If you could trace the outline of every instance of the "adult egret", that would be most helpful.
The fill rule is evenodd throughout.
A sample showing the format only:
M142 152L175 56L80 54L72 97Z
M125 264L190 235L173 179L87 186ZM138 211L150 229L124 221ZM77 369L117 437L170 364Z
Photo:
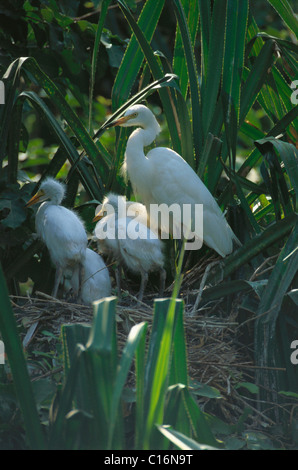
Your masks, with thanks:
M108 270L101 256L91 249L87 248L86 251L86 255L84 265L84 277L82 281L80 299L85 305L89 305L93 302L104 297L107 297L111 295L111 283ZM79 268L77 267L68 273L65 273L64 289L66 292L72 289L76 293L79 289Z
M162 295L164 289L166 273L164 269L164 260L162 248L162 243L157 234L147 226L147 212L144 205L130 201L126 201L125 197L110 193L104 198L101 211L97 214L93 220L98 222L95 229L95 236L97 237L99 250L114 257L117 261L116 279L119 294L121 290L120 281L120 270L122 262L130 271L141 275L141 281L138 295L138 299L142 300L144 292L148 279L148 272L160 270L160 294ZM109 209L107 215L102 215Z
M144 147L152 143L160 131L160 127L153 113L146 107L142 105L134 105L125 112L124 116L114 122L110 127L118 125L124 127L137 126L128 139L123 170L127 173L132 185L135 194L137 194L145 205L151 218L152 211L149 206L153 204L170 206L174 204L179 205L181 217L178 222L173 215L173 225L183 220L184 203L189 206L193 224L195 204L203 204L203 242L223 257L233 252L233 242L240 243L230 227L216 201L207 188L195 172L179 154L169 148L159 147L152 149L145 156ZM202 233L198 230L194 229L192 224L191 230L202 242Z
M65 195L65 186L61 183L52 178L47 178L41 185L39 190L29 201L25 206L29 207L36 203L43 202L37 211L35 221L37 234L42 240L48 248L51 259L56 268L55 281L52 296L56 297L63 273L68 269L73 270L78 269L79 280L78 285L78 290L74 293L79 296L82 283L87 244L87 235L83 224L78 216L72 211L60 205Z

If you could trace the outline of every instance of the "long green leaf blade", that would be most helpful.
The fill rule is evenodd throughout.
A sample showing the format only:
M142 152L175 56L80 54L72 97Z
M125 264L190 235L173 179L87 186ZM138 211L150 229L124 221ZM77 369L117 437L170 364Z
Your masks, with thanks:
M204 136L206 137L208 133L210 124L216 108L217 99L222 76L224 52L226 21L226 16L227 0L215 0L213 7L209 45L208 64L207 74L205 82L206 84L203 97L202 98L202 116L204 116L203 126Z
M129 9L123 0L118 0L118 3L138 41L138 43L142 50L155 80L161 79L163 77L164 73L159 63L152 50L150 45L139 26L135 21ZM179 153L181 153L181 143L178 129L176 121L173 118L173 105L168 90L161 88L159 91L161 100L163 104L165 114L166 114L168 126L174 149Z
M135 36L132 36L118 71L114 84L112 92L112 101L114 110L118 108L127 100L141 66L144 59L144 53L140 48L137 40ZM151 41L155 30L164 5L164 0L150 0L146 2L138 20L138 25L149 44Z
M278 13L287 25L292 31L296 36L297 40L298 38L298 23L297 16L294 12L291 6L287 0L268 0L268 1Z
M198 77L192 43L184 11L181 4L180 0L173 0L174 9L181 34L185 57L187 65L190 93L192 108L192 119L193 135L195 156L198 159L203 146L203 133L202 131L203 127L201 106L200 99L200 93Z
M89 132L93 131L92 130L92 117L93 97L95 81L96 70L97 64L97 60L100 43L101 36L106 18L107 13L109 5L111 2L111 0L103 0L101 7L101 12L98 23L96 32L95 39L92 56L91 69L90 79L89 96Z
M32 388L27 369L27 365L25 359L16 323L9 299L5 279L0 265L0 330L5 347L5 351L11 368L14 383L17 393L23 417L29 445L32 450L40 450L45 449L46 445L45 438L41 427Z

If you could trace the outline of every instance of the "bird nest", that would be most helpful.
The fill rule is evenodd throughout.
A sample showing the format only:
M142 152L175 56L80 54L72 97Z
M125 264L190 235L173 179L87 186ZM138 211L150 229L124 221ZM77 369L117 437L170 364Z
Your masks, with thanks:
M248 405L233 386L246 379L249 373L253 371L253 365L249 360L243 345L237 343L237 333L238 329L237 314L231 309L231 314L227 317L221 300L211 302L193 313L194 304L189 300L197 297L199 291L193 291L182 287L182 296L185 302L184 317L185 332L190 382L201 406L206 410L215 414L230 423L237 423L244 410ZM45 294L36 292L34 296L21 297L11 296L11 300L15 316L20 329L24 349L31 351L54 351L53 342L59 341L62 324L82 323L91 324L93 317L93 308L55 299ZM117 330L118 344L120 352L126 341L129 330L135 324L146 321L150 333L153 317L154 294L147 294L140 304L130 292L126 291L117 304ZM215 399L208 393L216 388L221 398ZM129 375L129 386L133 386L134 372ZM256 415L253 421L259 416L256 409ZM206 386L209 392L206 393ZM253 408L250 402L249 407Z

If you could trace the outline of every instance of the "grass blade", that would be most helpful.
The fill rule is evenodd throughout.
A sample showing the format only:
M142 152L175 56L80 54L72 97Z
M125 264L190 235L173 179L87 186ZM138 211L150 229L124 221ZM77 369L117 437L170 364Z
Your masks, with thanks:
M248 19L249 4L248 0L240 2L236 0L228 0L227 7L227 21L225 45L224 65L223 76L223 90L229 97L229 102L227 112L227 122L229 122L229 116L231 112L233 106L237 116L237 122L239 118L240 101L242 70L244 63L245 42Z
M155 80L161 79L163 77L164 73L149 43L143 33L138 23L136 23L131 13L123 0L118 0L118 3L130 26L136 37L139 45L143 52L152 74ZM159 92L167 120L169 130L171 137L173 148L179 153L181 153L181 143L178 129L176 121L173 118L173 104L169 94L168 90L161 88Z
M202 133L203 126L201 109L199 83L192 43L184 11L181 4L180 0L174 0L173 3L174 9L181 34L185 57L187 65L190 93L192 108L192 119L193 133L195 157L198 159L203 146L203 131Z
M227 259L223 260L223 266L219 269L214 269L214 273L209 280L213 284L217 283L224 279L241 266L246 263L273 244L282 239L290 233L297 221L297 215L294 213L282 220L269 226L264 232L254 237L245 244L230 255Z
M111 2L111 0L103 0L101 6L101 12L98 23L96 32L95 39L92 56L91 67L90 81L89 94L89 132L92 133L92 114L93 96L95 81L97 62L98 52L100 44L101 36L105 21L108 10L109 5Z
M176 447L181 450L218 450L214 447L203 444L200 444L192 439L175 430L168 426L164 425L165 426L157 426L158 430Z
M213 7L209 45L208 64L206 80L205 81L206 85L202 99L202 116L204 116L203 129L205 138L206 137L210 128L211 121L215 111L220 84L222 76L224 52L226 21L226 16L227 0L215 0Z
M126 50L115 80L112 92L112 104L114 110L120 107L127 99L138 74L144 58L144 52L140 48L136 37L133 35ZM138 27L142 32L149 44L152 39L155 30L164 5L164 0L150 0L146 2L138 20ZM128 10L126 5L122 2L122 7Z
M58 140L65 150L67 154L68 158L72 165L77 164L79 157L77 150L71 141L61 127L51 111L49 109L41 98L35 92L24 92L17 98L20 100L28 99L38 112L44 115L48 124L53 130ZM91 176L88 170L81 160L78 164L78 170L80 174L82 182L87 192L92 199L102 200L102 192Z
M180 79L180 86L182 97L186 100L189 86L188 69L186 59L182 49L183 49L183 43L179 26L176 31L176 37L174 53L173 64L173 69ZM194 48L197 32L199 24L199 6L197 0L181 0L181 6L185 12L185 16L187 19L187 25L189 32L189 38L192 45L192 49Z
M44 435L40 423L32 388L27 369L27 365L25 359L13 311L12 310L4 276L0 265L0 330L5 347L5 352L8 358L13 378L15 388L17 392L21 410L23 415L28 443L32 450L45 449L46 444Z
M281 361L277 338L278 315L279 315L283 299L289 288L297 272L298 262L298 223L296 223L289 238L284 247L271 274L266 288L263 294L257 313L257 319L255 333L255 340L256 362L259 366L270 367L279 367ZM264 386L266 399L277 401L276 391L283 389L279 386L279 381L282 380L281 374L275 371L265 369L262 374L258 374L258 382Z
M257 58L256 58L253 66L250 71L242 88L241 97L241 102L239 120L240 125L241 125L251 107L256 100L261 89L266 80L269 68L270 68L274 60L274 51L275 45L274 41L270 40L266 42Z
M292 31L296 36L297 40L298 38L298 22L297 17L294 12L291 6L287 0L268 0L268 1L278 13L281 17L285 23Z
M121 395L123 391L124 386L126 382L127 376L131 366L134 355L140 341L144 341L146 331L147 327L147 323L143 322L136 325L131 329L124 347L120 361L117 371L117 375L113 387L113 393L112 398L110 419L109 432L108 448L113 449L113 436L116 424L117 418L117 414L119 411L119 406Z

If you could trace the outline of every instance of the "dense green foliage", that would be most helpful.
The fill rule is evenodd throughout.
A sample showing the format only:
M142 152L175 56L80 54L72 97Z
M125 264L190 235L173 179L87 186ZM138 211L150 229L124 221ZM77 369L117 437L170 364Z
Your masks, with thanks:
M243 246L224 260L221 267L213 271L201 298L203 302L221 296L231 297L240 293L244 310L258 319L254 322L254 361L262 372L256 375L261 413L270 402L277 404L269 414L276 422L281 423L296 446L297 413L293 411L290 424L279 406L289 396L294 411L298 393L297 368L290 360L290 344L298 338L297 301L298 231L297 216L298 168L298 106L294 83L298 75L298 21L288 0L192 0L100 1L88 2L72 1L9 0L0 6L1 74L5 92L5 103L0 105L0 250L2 272L0 280L0 333L4 341L15 387L15 397L4 368L0 364L0 397L6 405L0 405L0 447L123 449L127 448L168 449L173 445L179 448L222 447L210 425L211 417L201 411L188 386L187 363L183 330L183 302L179 300L181 258L172 300L156 301L147 356L145 351L147 323L136 325L128 335L126 346L118 359L115 319L116 301L111 298L94 306L93 326L64 326L62 345L65 365L62 383L51 405L50 418L41 424L40 410L34 397L8 295L21 293L29 286L34 291L50 292L53 273L46 249L33 239L35 213L24 205L46 175L56 176L67 181L68 190L65 204L78 210L91 234L95 207L109 190L132 197L130 185L124 182L120 172L128 133L127 129L107 130L106 123L123 113L129 104L145 100L156 112L163 129L158 144L169 146L179 152L203 180L222 207ZM122 411L124 385L134 358L136 375L133 415L128 420ZM252 274L272 256L277 260L273 270L257 281L251 281ZM17 400L24 417L16 427L9 426L10 410L17 410ZM191 268L210 252L204 247L188 261ZM169 270L169 278L176 276Z

